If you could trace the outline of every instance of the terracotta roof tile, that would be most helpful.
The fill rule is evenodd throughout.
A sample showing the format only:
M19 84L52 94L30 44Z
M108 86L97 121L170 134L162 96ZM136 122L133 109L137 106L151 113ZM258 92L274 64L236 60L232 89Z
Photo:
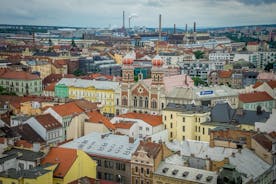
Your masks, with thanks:
M232 71L230 70L223 70L219 72L219 77L222 78L230 78L232 75Z
M137 155L138 154L137 150L138 151L142 149L147 152L147 156L150 157L156 158L156 157L159 153L161 150L161 144L151 142L147 142L141 141L137 149L134 153L134 155Z
M93 112L88 112L87 115L89 116L89 120L87 120L93 123L102 123L109 129L110 129L114 130L115 128L115 126L110 122L108 118L107 118L99 112L97 111L91 111Z
M272 147L272 141L267 137L266 136L266 135L261 133L261 134L254 135L253 138L255 140L264 148L269 151L271 151Z
M71 168L77 158L77 150L73 149L64 148L58 147L52 147L41 163L44 164L49 163L54 164L58 164L57 168L54 171L54 177L62 178L66 176L67 173Z
M56 82L51 82L53 83L48 83L50 84L46 86L44 90L47 91L54 91L55 89Z
M134 119L140 119L152 126L157 126L162 124L162 116L156 115L146 114L130 112L130 113L119 115L118 117Z
M245 103L255 102L266 101L273 100L273 98L266 92L254 92L252 93L248 93L240 94L239 96L239 100Z
M36 75L31 74L27 72L21 71L9 71L5 73L0 77L3 79L12 79L27 80L35 80L40 78Z
M253 88L257 88L263 84L263 82L256 82L253 87Z
M135 124L132 122L120 122L113 125L117 128L116 129L118 128L123 129L129 129Z
M28 124L24 124L21 126L12 127L11 129L16 132L21 136L21 139L30 143L37 142L44 144L47 142Z
M64 104L51 107L51 108L61 116L63 117L65 116L69 116L75 114L79 114L85 111L82 110L82 109L73 102L68 103Z
M15 142L14 145L14 146L19 147L27 148L31 149L33 146L34 145L25 140L19 140Z
M41 114L43 115L39 115L34 118L47 130L51 130L59 128L62 128L61 122L60 124L51 114Z
M255 45L259 45L258 42L248 42L247 45L253 45L251 46Z
M275 89L276 87L276 80L271 80L273 81L268 81L267 84L273 89Z

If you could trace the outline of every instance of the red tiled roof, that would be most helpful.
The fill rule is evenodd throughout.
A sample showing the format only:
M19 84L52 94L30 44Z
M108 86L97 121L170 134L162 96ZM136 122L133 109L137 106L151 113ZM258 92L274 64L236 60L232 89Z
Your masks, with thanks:
M138 154L137 150L138 151L142 149L147 152L147 156L150 157L156 158L156 157L161 150L161 144L151 142L147 142L141 141L137 149L134 153L134 155L137 155Z
M64 148L58 147L52 147L48 153L42 161L41 164L45 164L47 163L54 164L58 164L57 168L54 171L54 177L62 178L66 176L67 173L71 168L77 158L77 150L73 149Z
M239 96L239 100L245 103L255 102L266 101L273 100L273 98L266 92L254 92L252 93L248 93L240 94Z
M69 103L64 104L51 107L51 108L61 116L63 117L65 116L69 116L75 114L79 114L83 112L84 111L73 102L71 102Z
M52 130L57 128L61 128L62 127L61 123L60 123L50 114L41 114L43 115L39 115L34 118L47 130Z
M0 137L0 144L4 144L6 142L6 138L2 137Z
M272 147L272 141L267 137L266 136L266 135L261 133L261 134L254 135L253 138L255 140L264 148L269 151L271 151Z
M87 177L83 177L83 178L78 179L67 184L119 184L119 183L111 181L104 180L91 178Z
M5 73L0 77L3 79L11 79L26 80L35 80L40 78L36 75L31 74L27 72L21 71L9 71Z
M119 115L118 117L134 119L140 119L152 126L157 126L162 124L162 116L156 115L146 114L130 112L130 113Z
M19 140L15 142L14 145L14 146L18 147L29 148L29 149L33 147L33 144L32 144L27 141L23 140Z
M50 83L50 84L46 86L44 90L47 91L54 91L55 89L56 82L54 82Z
M102 115L100 112L96 111L91 111L93 112L88 112L87 114L89 117L89 121L93 123L102 123L109 129L110 129L114 130L115 128L115 127L109 120L109 119Z
M222 78L230 78L232 74L232 71L230 70L223 70L219 72L219 77Z
M113 125L117 128L116 129L118 128L123 129L129 129L135 124L132 122L120 122Z
M276 88L276 80L271 80L273 81L268 81L267 83L272 89Z
M254 88L256 88L262 85L264 83L262 82L256 82L253 87Z
M258 42L248 42L247 45L253 45L251 46L255 45L259 45Z

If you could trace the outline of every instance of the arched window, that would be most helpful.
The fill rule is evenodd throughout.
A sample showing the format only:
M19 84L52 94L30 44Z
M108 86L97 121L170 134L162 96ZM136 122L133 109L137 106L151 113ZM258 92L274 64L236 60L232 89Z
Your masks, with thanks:
M134 107L137 107L137 97L135 95L133 102Z
M157 104L156 99L152 99L151 104L151 108L156 109L157 108Z
M139 107L143 107L143 97L139 97Z
M148 97L145 97L145 108L148 108Z
M123 96L122 100L122 104L123 106L127 106L128 104L127 97L125 96Z

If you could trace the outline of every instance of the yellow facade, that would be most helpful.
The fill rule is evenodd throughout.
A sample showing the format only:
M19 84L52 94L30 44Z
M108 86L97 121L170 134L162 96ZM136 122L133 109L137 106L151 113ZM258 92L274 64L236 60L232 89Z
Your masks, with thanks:
M246 124L242 124L238 126L241 130L245 130L250 131L251 130L255 130L255 125L254 124L252 125Z
M210 118L210 112L202 113L184 113L176 111L172 111L164 110L162 115L163 121L167 130L168 130L168 139L170 140L174 140L182 141L187 139L190 140L196 140L209 142L210 140L210 129L212 129L216 127L212 125L203 124Z
M113 59L115 60L117 64L122 64L122 62L123 56L119 54L115 54Z
M85 99L92 102L100 102L102 105L101 111L102 113L106 113L115 114L115 91L110 89L97 89L93 87L83 88L69 86L69 98L76 99Z
M30 66L32 72L36 71L40 72L40 78L43 79L52 73L51 67L51 63L44 63L46 64L38 65Z
M28 102L24 102L19 105L21 105L20 108L21 113L27 115L38 115L42 113L41 108L34 108L32 105L33 102L31 101L26 101Z

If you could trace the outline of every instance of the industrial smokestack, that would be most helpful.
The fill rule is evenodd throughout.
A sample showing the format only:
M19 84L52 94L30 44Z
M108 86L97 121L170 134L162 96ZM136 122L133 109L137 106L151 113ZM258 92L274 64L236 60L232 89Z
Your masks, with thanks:
M192 32L196 32L196 22L194 22L194 31Z
M193 37L194 41L195 44L197 42L197 38L196 27L196 22L194 22L194 28L193 35L194 39Z
M161 26L161 13L159 16L159 40L157 41L161 41L161 31L162 33Z
M176 24L174 24L174 34L176 34Z
M125 11L123 11L123 31L125 28Z
M187 23L185 27L185 31L187 34L188 28Z

